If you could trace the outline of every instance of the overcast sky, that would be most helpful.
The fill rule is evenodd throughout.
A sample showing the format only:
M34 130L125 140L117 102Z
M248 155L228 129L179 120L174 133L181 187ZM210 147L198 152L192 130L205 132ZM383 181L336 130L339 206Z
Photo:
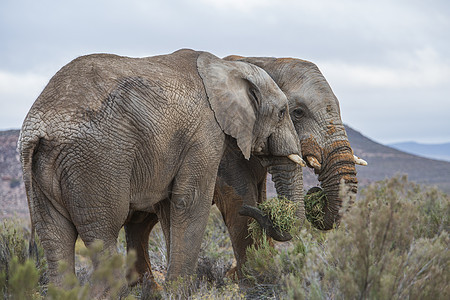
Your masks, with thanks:
M414 140L427 143L450 142L450 1L388 0L367 1L333 0L174 0L82 0L72 1L0 0L0 130L20 127L27 112L50 78L64 65L78 56L98 52L104 52L130 56L147 56L169 53L181 48L209 51L220 57L228 55L294 57L308 60L317 64L333 89L340 102L343 121L372 139L384 143Z

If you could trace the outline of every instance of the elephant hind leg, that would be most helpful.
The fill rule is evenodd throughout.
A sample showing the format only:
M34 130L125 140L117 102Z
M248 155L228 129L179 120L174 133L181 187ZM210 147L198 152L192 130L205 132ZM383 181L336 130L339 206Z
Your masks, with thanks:
M59 270L61 262L66 265L65 271L75 273L75 244L78 234L74 225L70 219L55 208L51 200L46 197L40 190L35 190L33 199L35 199L31 205L33 205L33 214L32 221L44 250L48 265L48 274L50 282L58 286L62 286L63 282L63 275Z
M158 218L156 214L154 214L143 212L136 212L137 216L139 220L134 219L134 216L125 226L125 231L127 247L127 253L132 249L136 251L136 258L135 269L139 276L138 281L141 281L145 279L150 281L150 285L152 289L160 290L161 288L155 280L151 269L151 265L148 250L150 233L153 228L158 222ZM135 284L138 282L134 282L131 284ZM142 216L145 219L141 220Z

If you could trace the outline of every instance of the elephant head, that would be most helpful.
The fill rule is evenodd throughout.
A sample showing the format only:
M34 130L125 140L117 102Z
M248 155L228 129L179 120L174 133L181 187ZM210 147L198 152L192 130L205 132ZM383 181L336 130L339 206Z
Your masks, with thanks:
M310 62L298 59L284 58L267 58L230 56L224 59L244 61L261 67L271 76L288 98L290 115L301 143L303 159L307 162L308 167L313 168L327 197L327 201L324 209L325 214L323 223L312 224L321 230L328 230L339 224L341 216L340 211L342 200L339 194L340 182L344 181L349 187L349 194L351 201L355 198L357 191L357 183L355 163L366 165L365 161L356 157L351 149L340 114L339 103L331 88L316 65ZM283 166L272 166L267 170L272 174L278 194L285 195L294 201L303 201L303 191L292 182L302 181L301 167L294 168Z
M301 152L300 145L295 129L290 118L287 99L285 95L265 71L254 65L237 61L227 61L220 59L209 53L202 53L197 60L197 66L217 122L225 133L235 138L238 146L247 160L251 153L262 156L267 155L278 157L287 157L298 164L306 165L300 156Z

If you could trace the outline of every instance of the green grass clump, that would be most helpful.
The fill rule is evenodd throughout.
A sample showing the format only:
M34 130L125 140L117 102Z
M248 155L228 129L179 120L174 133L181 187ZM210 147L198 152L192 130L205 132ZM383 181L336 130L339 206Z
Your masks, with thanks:
M284 197L276 197L258 204L258 208L266 215L268 215L274 226L278 229L283 232L290 232L293 228L297 220L296 215L298 204L293 202L288 199ZM262 230L256 220L252 220L248 225L248 229L251 235L254 240L259 240L262 236Z
M322 190L316 192L305 195L304 199L305 211L306 218L311 224L315 224L319 225L324 226L325 206L327 202L327 198L325 192Z

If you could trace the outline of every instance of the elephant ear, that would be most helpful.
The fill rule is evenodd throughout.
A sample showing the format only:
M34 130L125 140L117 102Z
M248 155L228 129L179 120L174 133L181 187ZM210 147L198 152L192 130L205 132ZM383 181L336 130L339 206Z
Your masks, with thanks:
M258 106L258 99L256 95L259 94L257 86L253 84L256 68L246 63L225 61L209 53L204 52L199 55L197 62L198 71L202 79L211 107L214 112L216 120L223 131L237 140L237 144L246 159L249 159L251 151L253 136L253 130L256 120L256 110Z

